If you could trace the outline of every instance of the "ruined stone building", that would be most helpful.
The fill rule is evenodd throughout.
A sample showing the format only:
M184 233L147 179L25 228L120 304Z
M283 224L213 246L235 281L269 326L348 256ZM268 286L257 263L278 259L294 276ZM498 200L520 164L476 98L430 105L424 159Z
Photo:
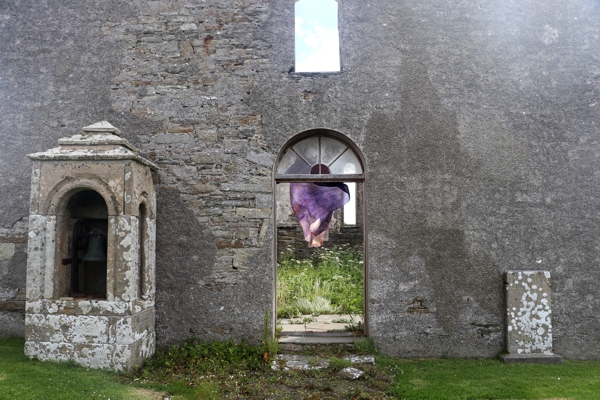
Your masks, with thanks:
M129 280L121 298L138 312L123 318L142 318L160 348L195 337L207 340L260 340L266 309L273 311L276 246L275 198L278 170L288 146L310 137L340 139L356 157L355 179L361 192L360 219L364 235L366 333L384 354L406 357L493 357L507 347L505 271L547 271L551 278L553 351L569 359L600 359L600 3L596 0L549 1L421 0L339 0L340 72L310 73L295 72L294 0L113 0L89 2L70 0L4 0L0 4L0 336L25 336L25 313L35 313L34 294L58 302L62 293L26 293L29 253L54 244L34 240L36 221L45 224L69 206L67 192L55 212L38 210L30 202L32 183L42 185L31 170L42 161L26 157L59 146L58 139L74 137L92 124L105 120L122 133L103 143L125 154L119 171L133 171L147 188L144 212L120 198L102 203L107 236L120 234L109 226L113 218L156 224L156 287L139 288L140 301L128 297L138 283ZM97 287L108 300L112 289ZM60 147L79 144L66 139Z

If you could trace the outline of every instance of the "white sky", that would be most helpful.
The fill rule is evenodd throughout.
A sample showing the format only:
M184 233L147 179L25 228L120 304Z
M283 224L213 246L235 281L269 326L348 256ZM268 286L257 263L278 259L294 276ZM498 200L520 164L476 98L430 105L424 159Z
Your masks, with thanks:
M356 225L356 182L349 182L345 184L347 185L350 193L350 201L344 205L343 214L343 221L344 225Z
M296 57L295 72L335 72L340 71L339 36L338 27L338 3L334 0L301 0L295 3L295 53Z

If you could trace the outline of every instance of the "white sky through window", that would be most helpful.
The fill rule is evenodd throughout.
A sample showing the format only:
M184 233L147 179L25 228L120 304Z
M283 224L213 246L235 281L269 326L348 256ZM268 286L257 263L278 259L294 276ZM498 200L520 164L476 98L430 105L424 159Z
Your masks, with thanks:
M343 212L343 221L344 225L356 225L356 206L357 208L356 199L356 182L349 182L345 185L347 185L350 193L350 201L344 205Z
M340 72L339 33L338 28L338 3L334 0L301 0L295 3L295 72Z

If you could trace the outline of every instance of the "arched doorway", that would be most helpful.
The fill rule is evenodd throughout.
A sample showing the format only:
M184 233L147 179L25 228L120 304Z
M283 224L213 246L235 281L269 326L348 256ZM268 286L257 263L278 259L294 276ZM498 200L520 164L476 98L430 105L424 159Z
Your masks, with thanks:
M274 208L275 212L274 281L273 288L277 327L281 332L280 341L306 343L352 342L368 333L366 231L364 184L365 180L364 160L356 145L339 132L322 129L315 129L295 136L284 145L278 156L275 171Z

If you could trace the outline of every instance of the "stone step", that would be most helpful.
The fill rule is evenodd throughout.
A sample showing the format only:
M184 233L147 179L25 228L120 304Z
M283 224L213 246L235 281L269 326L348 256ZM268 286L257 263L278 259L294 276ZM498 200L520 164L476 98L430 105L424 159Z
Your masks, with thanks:
M278 341L281 343L308 344L323 344L346 343L353 343L363 338L363 335L333 335L318 334L314 335L291 335L281 336Z
M271 368L274 370L315 370L327 368L329 365L329 358L323 358L303 355L287 354L279 354L272 363ZM375 363L375 357L372 355L351 355L343 358L349 361L353 365L369 364L374 365Z

